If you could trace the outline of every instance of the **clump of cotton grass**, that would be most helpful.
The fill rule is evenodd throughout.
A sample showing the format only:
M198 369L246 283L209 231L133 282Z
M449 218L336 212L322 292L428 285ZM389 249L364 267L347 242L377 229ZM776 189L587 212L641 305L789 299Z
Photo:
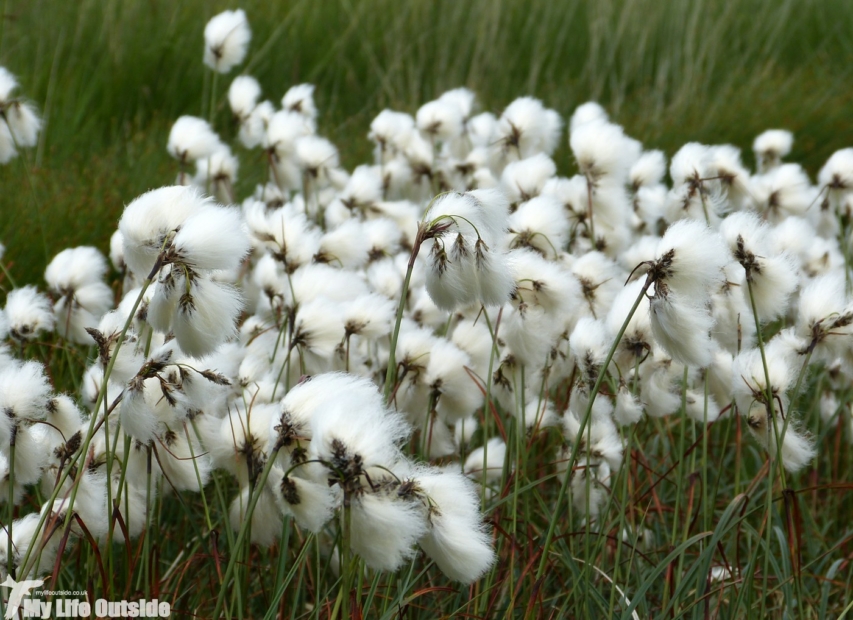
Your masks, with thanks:
M794 383L794 370L791 363L791 350L785 351L786 345L782 337L778 336L768 343L766 353L756 348L743 351L733 360L732 373L735 378L732 390L742 415L746 417L748 427L755 438L772 456L780 458L787 471L795 472L806 466L816 453L809 434L801 430L799 421L793 419L786 392Z
M0 66L0 164L6 164L18 154L18 149L33 147L37 144L42 122L34 105L20 97L13 94L18 87L18 82L14 75L5 68Z
M745 211L733 214L725 219L721 225L720 232L725 240L733 257L743 268L747 284L745 293L755 311L757 321L767 322L785 313L791 297L798 285L797 268L791 256L786 253L773 252L769 244L769 229L754 213Z
M190 188L168 187L150 191L128 205L119 224L124 240L125 258L130 269L147 280L157 279L149 310L150 322L155 329L166 332L172 329L183 351L196 356L207 354L236 333L235 320L242 306L239 292L230 285L211 279L213 270L233 270L239 265L249 248L248 236L243 232L238 211L219 206Z
M245 13L241 8L235 11L225 11L215 16L206 24L204 32L204 52L203 63L218 73L227 73L235 66L243 62L251 37L251 33Z
M461 194L446 194L436 199L425 216L423 237L432 239L426 285L431 297L439 308L449 310L476 302L487 306L503 304L512 292L512 282L504 255L500 252L502 232L506 229L507 201L498 191L480 191Z
M456 470L438 470L406 461L399 446L411 430L402 415L385 407L377 387L368 380L341 373L323 374L295 386L282 401L281 413L269 422L272 433L266 445L276 454L276 463L287 469L271 478L285 516L295 515L316 530L337 511L342 514L342 536L339 550L344 568L350 565L349 553L356 553L369 567L379 570L395 570L415 555L418 543L451 578L468 583L478 578L493 562L494 554L479 513L477 496L471 484ZM344 569L342 592L349 593L353 571ZM302 511L303 502L316 511L313 516ZM320 500L322 488L327 499Z

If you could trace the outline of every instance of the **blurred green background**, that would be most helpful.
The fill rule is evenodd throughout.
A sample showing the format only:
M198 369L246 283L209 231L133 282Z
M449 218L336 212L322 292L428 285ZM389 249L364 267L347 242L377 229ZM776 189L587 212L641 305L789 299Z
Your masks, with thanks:
M20 78L21 92L37 104L46 119L39 146L0 169L0 241L8 247L4 259L19 282L39 282L47 259L64 247L91 243L105 250L124 205L145 190L173 182L178 169L165 150L170 124L181 114L201 114L204 83L211 75L201 62L204 24L217 11L244 7L254 34L246 64L219 80L220 102L232 77L242 70L259 78L266 97L277 103L290 85L306 81L317 84L315 97L321 112L319 131L337 144L348 169L370 157L368 123L384 106L414 112L420 104L448 89L465 84L477 92L482 108L498 113L517 96L533 94L568 118L575 106L592 98L601 102L629 134L672 155L684 142L731 143L744 149L744 160L752 166L750 146L757 132L778 126L796 132L792 160L803 163L813 176L832 151L851 145L853 5L849 0L607 0L559 1L506 0L434 1L364 0L223 1L189 0L0 0L3 18L0 63ZM237 149L241 160L240 196L246 195L262 172L261 155ZM556 156L560 174L573 174L574 166L564 140ZM226 107L217 115L216 128L227 140L235 133Z

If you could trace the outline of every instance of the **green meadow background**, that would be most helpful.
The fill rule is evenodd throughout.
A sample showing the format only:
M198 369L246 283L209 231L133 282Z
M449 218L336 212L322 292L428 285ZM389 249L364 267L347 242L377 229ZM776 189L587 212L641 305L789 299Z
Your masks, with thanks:
M216 126L227 140L234 132L224 98L228 82L240 70L258 77L267 97L277 103L291 84L313 82L321 114L319 131L337 144L348 169L369 158L368 123L385 106L415 113L419 105L449 88L465 85L476 91L483 108L498 113L518 95L536 95L567 118L578 103L597 99L630 134L671 155L685 142L732 143L744 149L744 160L751 164L750 144L757 132L779 126L796 132L792 160L803 163L813 175L832 152L853 143L850 121L853 101L853 4L848 0L598 0L578 1L492 0L486 1L312 0L232 2L197 0L1 0L0 63L19 77L23 93L39 106L46 124L38 147L0 169L0 241L8 247L5 260L20 281L39 282L47 259L64 247L93 243L104 250L124 205L145 190L173 182L177 169L164 150L171 122L181 114L201 114L204 89L211 73L201 64L203 25L218 11L239 6L246 9L253 33L248 62L219 81L220 104ZM260 175L259 153L239 150L242 163L240 193L246 195ZM565 140L555 157L562 175L575 172Z

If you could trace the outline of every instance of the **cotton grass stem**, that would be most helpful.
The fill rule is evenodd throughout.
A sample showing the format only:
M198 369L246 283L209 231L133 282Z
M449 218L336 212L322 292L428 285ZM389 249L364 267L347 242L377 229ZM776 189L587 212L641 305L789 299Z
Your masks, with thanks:
M588 404L581 420L576 440L555 502L556 507L551 516L545 540L542 547L542 553L536 574L536 580L541 579L547 565L549 552L556 528L558 517L561 513L559 509L565 498L577 459L578 448L583 436L584 431L591 417L595 399L607 373L607 370L631 320L654 281L650 273L620 329L602 365L594 385L590 393Z

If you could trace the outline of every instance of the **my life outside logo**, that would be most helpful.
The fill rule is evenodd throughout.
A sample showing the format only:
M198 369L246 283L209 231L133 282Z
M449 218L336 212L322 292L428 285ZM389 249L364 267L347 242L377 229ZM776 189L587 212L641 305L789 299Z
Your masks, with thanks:
M33 590L44 585L44 580L25 580L19 582L7 575L5 582L0 583L0 587L11 588L6 605L4 618L9 619L16 618L20 609L22 617L41 618L91 618L93 611L97 617L120 618L128 617L135 618L161 618L170 617L171 607L168 602L161 602L156 599L150 600L141 599L136 601L108 601L104 599L97 599L93 605L87 601L74 598L56 598L52 600L41 600L28 596L32 593L44 596L60 594L84 595L82 592L58 592Z

